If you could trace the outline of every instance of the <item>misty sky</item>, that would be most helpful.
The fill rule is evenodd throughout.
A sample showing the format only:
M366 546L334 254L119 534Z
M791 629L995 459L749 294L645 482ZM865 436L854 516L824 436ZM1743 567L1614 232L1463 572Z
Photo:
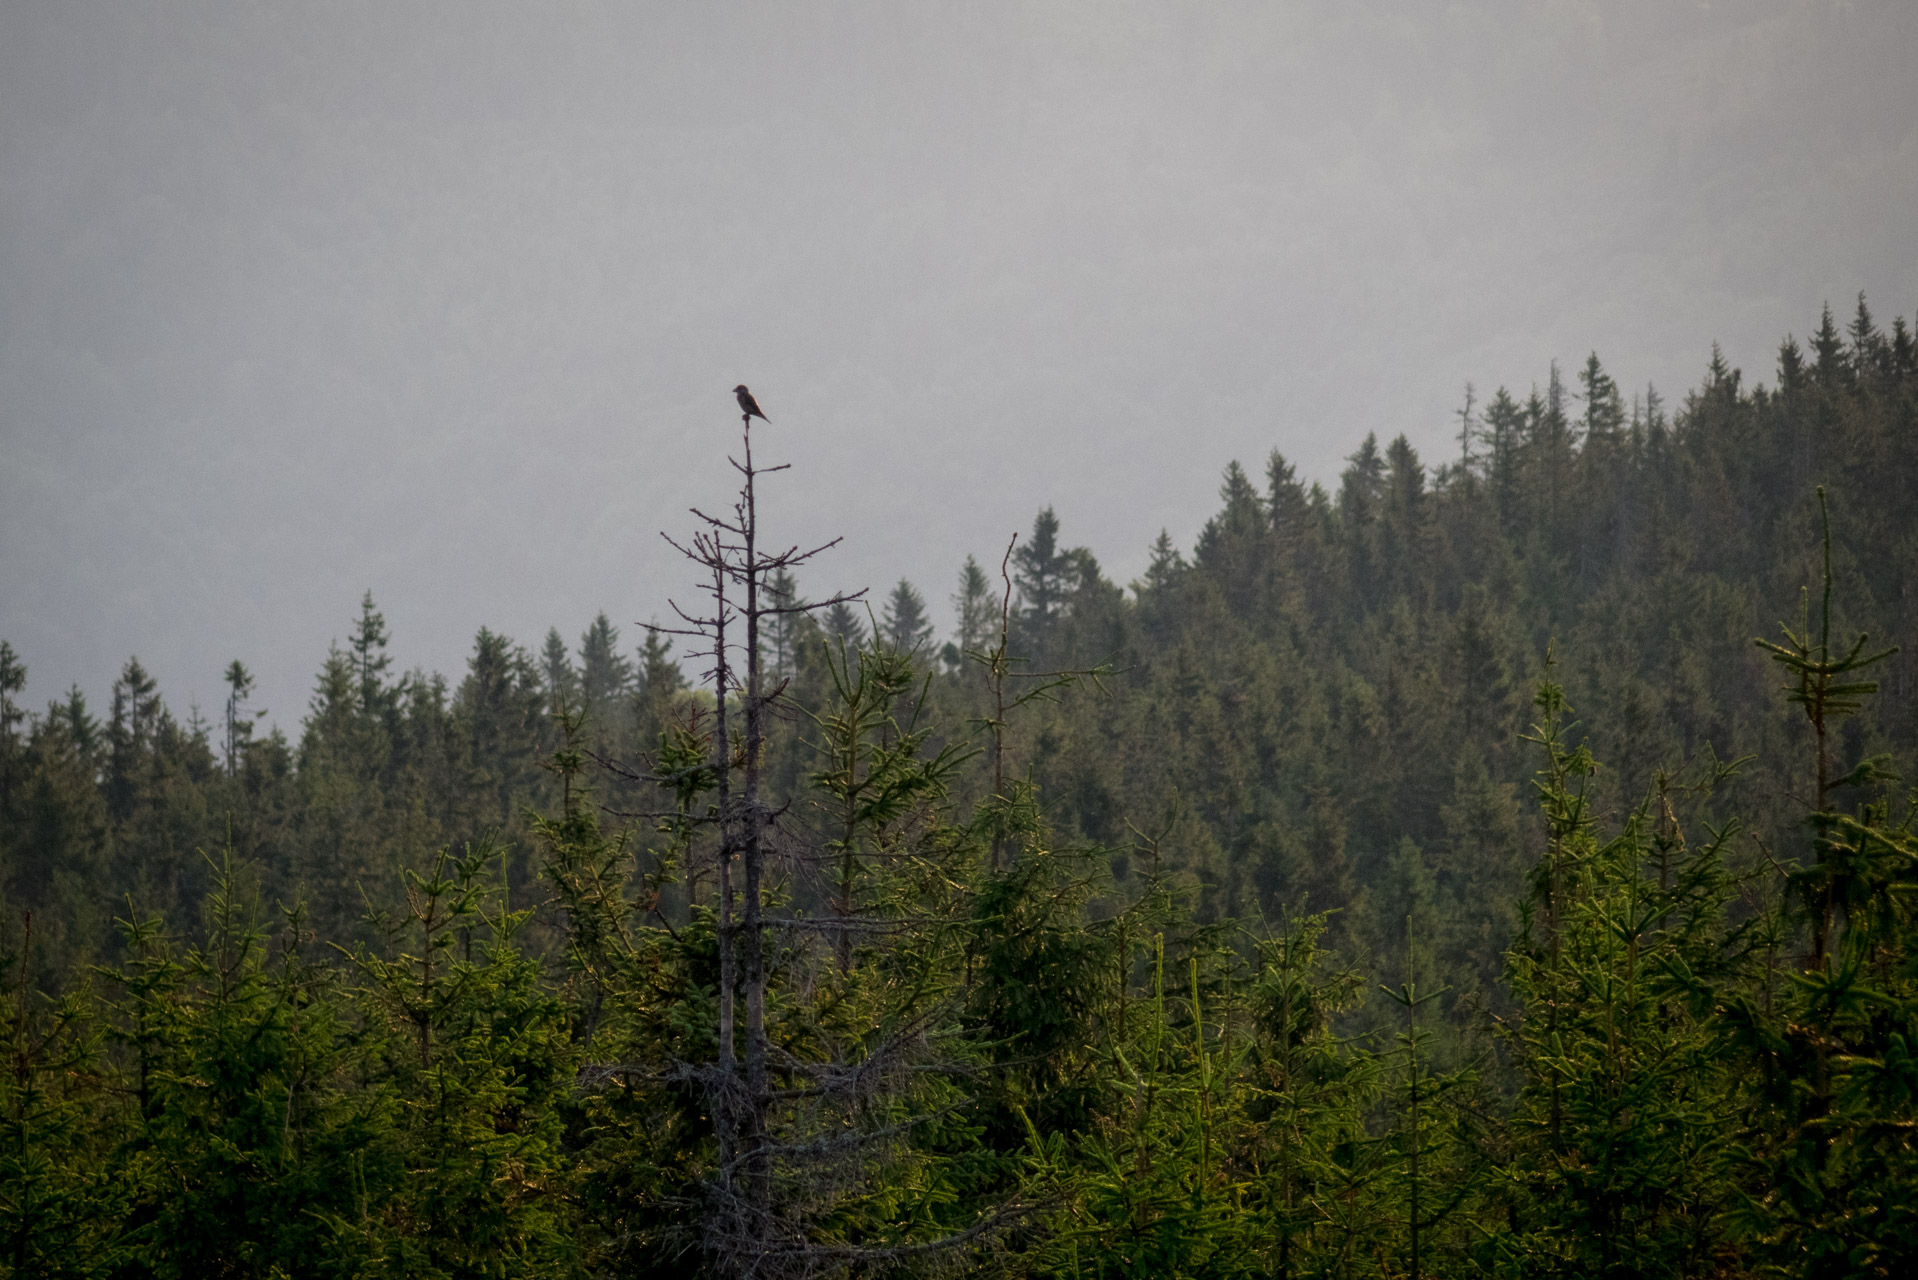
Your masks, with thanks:
M1683 395L1718 342L1749 377L1770 381L1777 342L1866 290L1882 320L1918 307L1918 11L1912 0L1701 3L820 4L140 3L13 0L0 8L0 634L25 655L36 705L78 681L100 709L121 662L138 653L181 715L193 699L214 719L227 660L253 665L274 720L293 730L325 652L370 586L392 625L397 664L457 673L482 623L536 647L551 624L572 640L603 607L629 640L691 576L657 535L725 494L734 383L752 384L792 469L764 515L785 540L847 539L803 585L813 593L912 578L940 609L967 552L988 559L1044 504L1124 583L1162 525L1186 546L1215 506L1219 471L1277 448L1328 482L1367 430L1449 457L1462 384L1525 386L1595 348L1622 384Z

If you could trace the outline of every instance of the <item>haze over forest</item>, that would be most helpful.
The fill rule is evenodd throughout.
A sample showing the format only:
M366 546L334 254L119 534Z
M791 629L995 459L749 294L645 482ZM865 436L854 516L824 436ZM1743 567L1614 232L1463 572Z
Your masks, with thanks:
M729 386L753 384L806 479L771 514L798 539L847 536L812 588L916 582L948 632L947 593L966 553L986 559L1046 504L1122 585L1141 572L1158 529L1191 546L1230 458L1254 465L1274 446L1328 485L1368 431L1447 459L1462 385L1528 387L1596 350L1628 395L1652 382L1676 397L1702 377L1716 339L1731 364L1768 379L1778 341L1866 289L1881 315L1909 313L1918 291L1911 210L1918 207L1918 10L1906 3L1732 3L1155 6L1151 5L775 6L340 4L304 9L208 4L8 5L0 16L0 630L29 661L29 706L81 684L99 704L128 653L139 654L179 707L217 708L227 661L249 662L275 722L295 733L325 653L370 587L390 620L399 667L455 671L481 624L534 646L549 624L575 636L601 608L625 628L661 613L680 572L655 534L723 491L711 463L730 438Z
M1918 86L1918 8L1907 3L531 6L386 3L9 5L0 11L0 1280L473 1280L685 1276L697 1280L1257 1280L1905 1278L1918 1273Z

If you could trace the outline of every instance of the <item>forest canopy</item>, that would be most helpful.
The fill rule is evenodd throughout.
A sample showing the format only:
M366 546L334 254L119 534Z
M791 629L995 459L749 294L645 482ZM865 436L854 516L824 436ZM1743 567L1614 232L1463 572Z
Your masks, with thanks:
M737 507L668 533L691 557L673 620L521 643L482 627L459 676L394 670L385 620L370 593L319 673L297 737L260 729L241 660L217 721L179 718L136 658L98 709L78 690L38 711L18 704L27 656L0 641L0 937L8 1036L0 1099L0 1276L893 1275L943 1270L1028 1276L1907 1274L1918 1258L1918 845L1908 780L1918 774L1918 346L1906 321L1879 326L1861 297L1847 325L1830 313L1756 385L1717 356L1682 402L1622 389L1595 355L1522 391L1467 392L1449 457L1364 436L1332 489L1301 479L1282 455L1224 468L1219 507L1190 548L1158 533L1145 575L1121 587L1048 509L988 563L967 557L950 587L956 632L939 635L922 587L903 580L861 596L809 597L813 561L756 526L754 449L804 472L804 443L760 428L731 446L745 483Z

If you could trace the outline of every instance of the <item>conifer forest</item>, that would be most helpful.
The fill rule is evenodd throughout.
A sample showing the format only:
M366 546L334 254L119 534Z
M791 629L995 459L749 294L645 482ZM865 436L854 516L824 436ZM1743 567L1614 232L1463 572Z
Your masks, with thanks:
M1335 488L1307 481L1281 453L1223 463L1218 506L1191 547L1141 527L1151 567L1121 584L1050 510L943 581L828 595L830 546L793 545L763 498L806 482L806 435L713 408L710 469L737 488L729 506L674 515L663 532L683 554L672 615L515 637L480 629L463 672L399 671L371 592L316 676L296 733L264 726L242 654L218 714L184 716L135 657L109 699L24 704L29 653L0 643L0 1269L8 1277L1442 1277L1913 1276L1918 1256L1918 340L1857 299L1750 378L1717 356L1682 399L1620 386L1596 356L1463 401L1448 456L1356 436Z

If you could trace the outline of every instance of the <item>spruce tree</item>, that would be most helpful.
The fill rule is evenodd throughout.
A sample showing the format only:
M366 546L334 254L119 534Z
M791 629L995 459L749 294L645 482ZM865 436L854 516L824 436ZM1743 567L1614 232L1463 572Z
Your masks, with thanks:
M629 695L633 673L631 661L620 651L618 629L613 626L605 613L601 611L581 637L579 672L583 705L591 718L604 721Z
M1297 478L1295 467L1274 449L1267 458L1265 506L1282 556L1295 566L1308 533L1309 505L1305 488Z
M993 625L994 603L986 576L974 557L969 554L960 572L957 588L951 600L959 625L953 642L957 650L951 665L964 661L965 655L980 652L988 642Z
M542 661L549 698L556 715L561 707L577 710L579 695L579 674L557 628L552 626L548 631L542 648Z
M166 713L155 681L136 657L128 660L113 688L111 711L107 726L107 775L105 793L109 812L117 821L130 819L141 802L152 798L151 784L155 765L155 749Z
M1241 617L1254 617L1267 600L1267 572L1270 565L1269 518L1263 502L1238 462L1229 463L1220 486L1221 511L1203 527L1194 551L1194 562L1220 585L1228 605Z
M1385 586L1380 577L1379 526L1384 498L1385 462L1379 452L1375 434L1368 434L1342 473L1337 509L1338 523L1344 551L1346 574L1353 588L1349 598L1359 614L1372 611L1383 598Z
M1013 575L1020 603L1019 620L1024 646L1036 653L1043 652L1064 609L1071 578L1072 558L1070 551L1059 544L1060 522L1052 507L1045 507L1035 518L1030 537L1012 551Z
M865 643L866 625L848 602L839 601L826 608L822 618L823 630L828 637L847 650L857 650Z
M901 579L888 597L880 618L881 639L889 646L904 653L911 653L923 647L932 637L933 627L927 615L924 599L907 580Z
M423 870L405 869L405 912L375 919L382 946L357 948L351 960L363 983L350 997L377 1048L360 1069L398 1104L375 1149L393 1179L379 1199L336 1221L341 1250L390 1275L501 1275L553 1264L574 1253L566 1228L560 1117L576 1062L562 999L542 981L540 960L521 948L532 910L510 910L502 849L483 843L460 856L441 848Z
M1523 1079L1509 1165L1501 1172L1511 1228L1489 1238L1495 1257L1517 1274L1583 1276L1708 1275L1720 1266L1717 1227L1727 1202L1715 1171L1732 1142L1732 1082L1687 987L1688 976L1736 972L1740 950L1726 913L1735 888L1724 863L1738 833L1734 824L1707 830L1708 841L1689 848L1677 822L1654 835L1671 788L1639 805L1613 837L1603 833L1588 788L1599 767L1583 744L1573 748L1563 692L1548 671L1535 700L1541 716L1532 736L1544 756L1537 783L1547 840L1534 872L1526 926L1509 954L1511 989L1525 1012L1506 1027ZM1738 767L1710 763L1689 787L1705 794L1734 776Z
M224 709L223 753L228 774L236 772L247 745L250 741L255 719L265 711L248 714L247 702L254 685L253 676L237 658L226 669L224 676L228 691Z
M386 684L385 676L392 663L387 648L390 638L383 615L375 609L372 593L369 589L363 596L359 617L355 621L348 645L355 677L359 710L364 715L379 718L393 710L397 702L397 691Z
M23 915L18 933L2 940L19 946L0 963L5 983L4 1048L0 1050L0 1261L9 1276L88 1280L130 1262L120 1229L128 1189L124 1173L107 1164L112 1132L105 1122L111 1103L97 1087L105 1045L85 988L56 999L45 999L35 987L33 914Z
M791 676L796 670L801 634L810 620L792 574L782 569L768 578L767 591L774 610L767 619L769 671L777 676Z
M478 799L468 832L473 840L509 824L515 816L515 802L536 773L546 701L545 688L530 654L506 637L482 626L477 636L455 704L467 744L470 787Z
M1150 548L1150 557L1144 581L1147 588L1156 591L1166 590L1175 582L1181 570L1186 567L1183 555L1172 542L1168 532L1163 529Z
M1387 446L1383 509L1380 533L1380 554L1391 570L1393 593L1422 606L1426 601L1430 586L1431 529L1424 467L1406 437L1400 434Z
M636 671L636 714L640 744L645 747L654 743L670 721L674 701L686 686L685 676L672 656L673 643L657 625L648 625L639 652L639 660Z
M1501 385L1486 406L1482 428L1488 449L1487 466L1491 489L1502 527L1508 535L1516 532L1523 510L1520 484L1522 448L1525 438L1525 411Z

